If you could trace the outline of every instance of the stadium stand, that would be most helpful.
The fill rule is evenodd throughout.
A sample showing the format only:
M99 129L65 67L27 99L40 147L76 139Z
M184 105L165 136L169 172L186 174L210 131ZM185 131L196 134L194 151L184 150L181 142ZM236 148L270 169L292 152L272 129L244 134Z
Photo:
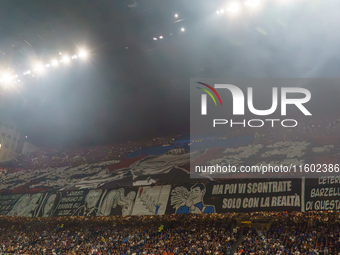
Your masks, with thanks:
M213 214L204 215L194 215L180 216L176 215L158 216L118 217L98 217L92 218L76 217L40 218L35 220L19 217L1 217L0 254L225 254L237 239L240 231L236 226L236 221L228 214L221 215Z
M237 255L250 254L281 254L294 255L298 254L317 255L332 255L340 254L340 243L339 236L340 224L338 212L311 212L307 213L264 212L260 213L236 213L214 214L116 217L73 217L41 218L35 219L20 217L1 216L0 254L233 254Z

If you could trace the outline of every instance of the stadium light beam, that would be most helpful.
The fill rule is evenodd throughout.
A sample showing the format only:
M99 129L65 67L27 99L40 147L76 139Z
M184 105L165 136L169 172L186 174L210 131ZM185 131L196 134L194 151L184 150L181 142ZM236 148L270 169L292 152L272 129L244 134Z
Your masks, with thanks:
M259 0L246 0L248 1L244 1L246 2L244 3L247 8L252 9L257 9L260 5L261 4Z
M68 64L74 59L80 58L84 59L84 60L88 58L89 54L89 52L88 51L84 49L80 49L78 53L79 54L69 55L63 54L59 51L59 57L54 58L49 62L45 63L38 60L37 61L32 63L32 68L31 70L27 70L20 73L20 78L14 71L10 70L6 71L7 70L0 70L0 82L3 87L7 87L9 85L13 85L22 81L19 79L25 76L30 76L32 77L39 76L47 71L47 69L52 67L56 67L62 63ZM159 35L159 39L163 39L164 37Z
M217 14L222 15L224 14L224 9L221 9L216 11Z
M1 82L7 84L9 84L13 82L13 76L9 73L3 73L1 77Z
M231 14L235 14L234 15L239 13L240 9L240 4L237 2L233 2L229 4L227 8L227 12Z
M68 56L64 56L63 58L63 62L67 64L70 62L70 57Z
M79 51L78 56L82 59L87 59L89 54L88 53L86 50L83 49Z
M51 62L51 64L53 67L57 67L59 64L57 60L53 59Z
M36 63L34 69L34 71L40 74L44 72L44 66L42 64L38 63Z

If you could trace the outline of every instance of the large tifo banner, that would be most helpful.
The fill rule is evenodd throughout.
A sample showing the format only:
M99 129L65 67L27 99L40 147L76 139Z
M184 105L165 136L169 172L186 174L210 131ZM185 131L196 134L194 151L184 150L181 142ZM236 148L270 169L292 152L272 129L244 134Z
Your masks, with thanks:
M166 213L170 214L174 213L178 214L189 213L214 213L237 212L272 211L301 211L301 179L288 179L270 180L254 179L257 181L251 180L236 180L220 182L212 182L206 185L203 183L197 183L193 185L181 186L173 186L171 192Z
M120 215L152 215L175 214L202 213L249 212L272 211L300 211L323 210L340 210L340 176L327 176L316 179L259 179L221 180L217 182L199 182L191 184L179 185L148 186L104 189L90 189L49 192L30 194L6 194L0 195L0 215L35 217L64 216L97 216Z
M132 215L161 215L165 214L166 209L170 191L171 189L171 185L165 185L163 186L143 187L143 186L138 189L138 191L133 208Z
M305 186L305 211L313 211L336 210L340 210L340 176L325 176L317 179L306 179Z
M0 195L0 201L1 215L33 217L66 216L97 216L120 215L131 215L133 208L135 199L137 195L138 188L133 187L131 188L103 189L83 190L79 190L59 192L52 192L17 195Z

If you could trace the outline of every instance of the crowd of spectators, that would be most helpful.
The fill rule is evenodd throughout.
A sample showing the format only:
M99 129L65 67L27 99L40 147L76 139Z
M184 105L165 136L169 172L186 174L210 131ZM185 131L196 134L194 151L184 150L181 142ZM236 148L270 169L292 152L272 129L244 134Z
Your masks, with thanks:
M335 255L340 254L340 216L338 212L310 212L306 213L268 212L254 213L197 214L185 215L142 216L76 217L66 217L32 218L4 216L0 217L0 254L132 254L230 254L236 247L235 254L240 255L246 254L253 255L261 254L266 255L278 254L295 255ZM255 222L267 222L267 227L256 227ZM248 225L243 225L245 219Z
M0 217L0 254L127 254L227 254L227 252L239 236L240 231L232 214L203 214L199 215L176 215L154 216L114 217L94 217L90 218L78 217L40 218L35 219L19 217L10 217L6 216Z
M237 254L243 255L244 254L255 255L259 254L268 255L276 254L297 255L301 254L310 255L335 255L340 254L340 221L338 212L312 212L308 213L298 213L290 214L285 216L281 215L274 217L272 223L268 229L250 229L246 235L244 240L238 249Z
M256 133L254 143L269 144L281 141L302 141L324 143L326 144L330 142L333 143L335 138L338 142L339 137L340 125L340 120L338 116L324 116L323 118L315 119L295 119L299 124L295 127L291 128L283 127L280 125L275 126L274 128L270 126L266 126L259 128L253 128L252 131Z
M81 217L77 216L65 217L32 218L5 216L0 216L0 254L118 254L122 255L153 254L230 254L234 250L234 255L255 255L259 254L268 255L278 254L283 255L340 255L340 212L310 212L306 213L296 212L292 213L282 212L260 212L258 213L193 214L181 215L146 216L135 216Z

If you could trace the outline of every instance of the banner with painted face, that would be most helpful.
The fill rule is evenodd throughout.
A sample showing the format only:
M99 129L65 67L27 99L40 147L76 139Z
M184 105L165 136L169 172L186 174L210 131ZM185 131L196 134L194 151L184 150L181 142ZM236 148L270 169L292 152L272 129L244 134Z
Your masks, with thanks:
M300 179L284 179L228 180L216 182L201 182L183 185L172 185L134 187L122 188L62 191L17 195L0 195L0 214L5 215L35 217L66 216L98 216L121 215L152 215L173 214L202 213L246 212L267 211L300 211L303 207L304 196L303 183ZM321 189L315 188L318 184L310 182L306 186L306 190L309 195L306 200L306 207L313 203L312 210L330 210L335 207L323 207L318 205L322 203L320 197L327 201L329 196L333 198L339 195L337 178L333 179L319 179L319 185L326 188ZM323 202L331 205L337 202L333 201ZM318 202L313 202L316 198Z
M11 194L3 195L5 194L1 195L0 196L0 215L17 215L19 216L22 212L23 214L22 208L26 206L28 201L26 203L26 199L27 201L29 195L24 194Z
M37 212L38 209L40 205L44 195L43 193L36 193L34 194L23 194L16 202L11 209L11 210L8 211L6 215L13 216L34 217L36 216Z
M340 176L325 176L320 178L312 179L305 179L305 211L319 211L336 210L340 210Z
M211 196L207 194L207 189L205 183L198 183L193 185L173 186L171 191L167 209L166 213L169 214L176 213L176 214L199 213L215 213L216 209L214 203L211 203Z
M133 187L129 188L103 189L84 190L60 191L42 193L28 194L18 194L0 195L0 215L32 217L70 216L97 216L120 215L131 215L138 189L137 187Z
M206 185L205 183L198 183L191 185L177 186L173 186L171 192L166 213L170 214L173 213L179 214L194 213L214 213L237 212L272 211L301 211L301 179L277 179L279 180L256 179L256 181L250 180L238 180L215 182L211 182Z
M131 215L134 202L137 192L137 188L118 188L116 189L105 189L85 190L71 191L63 192L61 199L53 215L56 216L64 216L68 215L77 216L97 216L120 215Z
M134 187L132 188L121 188L105 190L102 198L100 204L97 216L120 215L131 215L136 197L137 192L138 188Z
M41 202L35 215L37 217L49 217L54 216L55 212L57 209L61 200L61 196L62 196L61 192L49 192L44 194Z

